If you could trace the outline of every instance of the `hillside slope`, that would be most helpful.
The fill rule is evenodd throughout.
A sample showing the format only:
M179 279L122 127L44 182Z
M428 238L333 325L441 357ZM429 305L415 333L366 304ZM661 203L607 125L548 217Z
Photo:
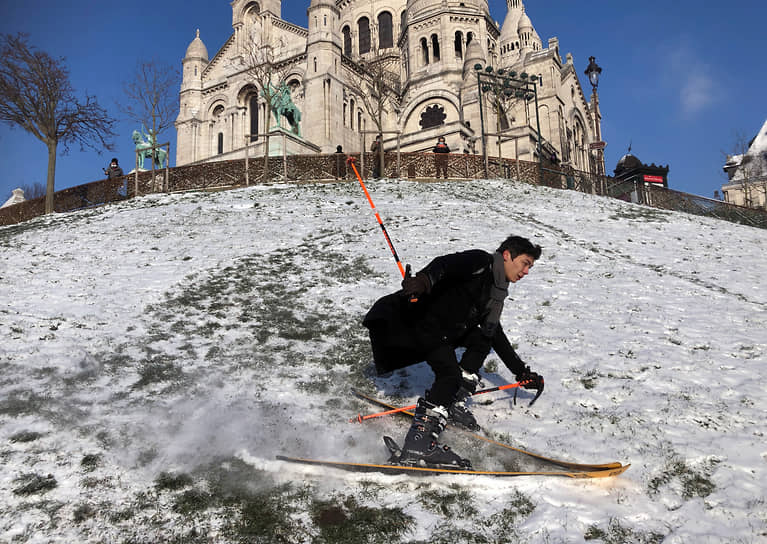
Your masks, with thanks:
M374 377L362 316L377 297L399 288L398 271L357 184L252 187L236 191L146 197L94 210L43 218L0 230L0 336L0 494L0 542L376 542L758 542L767 539L767 448L764 444L767 360L767 241L762 230L575 193L494 181L423 184L380 180L368 187L401 258L417 271L437 255L477 247L492 251L510 233L527 236L545 248L529 277L513 286L503 314L503 326L522 357L546 378L546 391L533 408L526 408L527 391L515 407L509 394L488 395L473 405L479 421L491 435L527 449L580 462L623 461L633 467L618 479L594 481L531 478L502 481L482 477L418 479L371 474L361 475L289 465L273 459L278 453L369 462L386 460L381 435L404 436L408 422L392 418L350 425L352 415L374 411L349 394L357 388L398 403L411 403L430 384L431 372L423 363L385 379ZM457 433L445 432L444 439L483 468L526 467L525 460L476 445ZM513 379L492 353L482 377L490 387Z

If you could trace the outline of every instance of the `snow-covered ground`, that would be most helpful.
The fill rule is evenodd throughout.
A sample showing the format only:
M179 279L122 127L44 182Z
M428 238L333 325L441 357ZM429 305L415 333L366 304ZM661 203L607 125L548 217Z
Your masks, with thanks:
M431 380L425 363L385 378L375 378L362 317L375 298L399 288L398 270L358 184L268 186L225 192L146 197L94 210L46 217L0 230L0 542L324 542L544 542L767 543L767 389L767 233L762 230L580 194L500 181L425 184L387 180L367 186L401 258L418 270L437 255L476 247L492 251L509 234L524 235L545 248L529 277L511 287L502 322L519 355L546 378L546 393L529 409L530 392L521 391L516 407L505 392L478 396L473 408L486 433L520 447L577 462L619 461L633 465L621 477L589 481L533 477L500 480L482 476L419 478L350 473L276 462L277 453L375 463L386 459L381 434L403 438L408 421L393 417L353 425L348 419L375 410L350 395L357 388L399 404L413 402ZM479 468L526 467L525 462L446 430L444 439ZM514 380L492 353L482 374L486 387Z

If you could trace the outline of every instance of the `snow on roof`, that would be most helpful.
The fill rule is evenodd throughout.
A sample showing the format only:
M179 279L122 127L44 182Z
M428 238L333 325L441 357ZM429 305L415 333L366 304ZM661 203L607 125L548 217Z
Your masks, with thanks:
M767 175L767 119L754 139L745 155L740 160L737 169L732 178L732 181L744 180Z

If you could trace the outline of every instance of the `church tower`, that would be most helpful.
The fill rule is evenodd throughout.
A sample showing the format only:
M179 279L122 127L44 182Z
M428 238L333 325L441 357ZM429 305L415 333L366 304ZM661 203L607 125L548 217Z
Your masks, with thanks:
M209 62L207 49L200 37L200 32L198 28L195 37L189 45L182 61L182 80L180 94L180 105L179 114L175 123L177 130L176 164L183 164L197 160L196 152L200 126L200 110L202 106L202 74Z
M334 142L340 141L342 126L338 115L333 116L334 106L342 104L343 86L339 77L341 66L340 12L334 0L311 0L307 13L308 17L308 33L306 51L306 66L304 78L305 98L302 125L302 131L305 138L313 142L323 142L322 152L329 153L335 150Z

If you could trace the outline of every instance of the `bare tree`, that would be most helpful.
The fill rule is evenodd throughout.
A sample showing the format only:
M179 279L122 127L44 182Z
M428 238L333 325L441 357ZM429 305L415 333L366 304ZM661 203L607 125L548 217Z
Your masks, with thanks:
M398 55L389 50L375 49L357 62L354 70L348 75L347 84L352 93L356 95L373 122L380 135L384 129L384 120L387 112L399 110L402 97L400 74L399 68L400 62ZM384 153L383 146L379 146L378 169L382 173Z
M76 99L63 58L56 59L28 44L28 36L21 33L15 36L0 35L0 120L12 126L19 126L46 144L48 152L48 161L45 212L50 214L53 209L57 147L61 143L67 153L70 144L78 143L82 149L88 147L99 152L113 149L108 139L114 136L112 129L114 121L98 104L95 97L86 95L84 104Z
M178 114L178 95L177 88L180 75L178 70L169 64L156 60L150 60L137 65L131 80L124 84L124 92L128 100L123 104L118 104L119 109L131 120L142 124L155 144L159 143L158 135L172 126ZM154 152L151 159L155 160Z
M24 198L27 200L35 199L46 195L46 184L39 182L35 182L37 183L27 184L20 186L24 194Z

